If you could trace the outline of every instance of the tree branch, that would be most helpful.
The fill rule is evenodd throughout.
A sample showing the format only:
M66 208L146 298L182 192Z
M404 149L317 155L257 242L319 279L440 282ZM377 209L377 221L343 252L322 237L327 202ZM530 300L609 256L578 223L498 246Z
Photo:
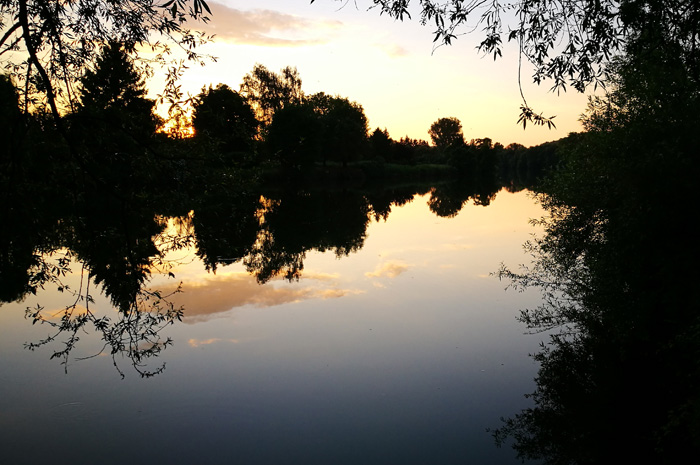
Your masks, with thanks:
M58 129L62 130L62 120L57 108L54 90L49 76L37 57L32 40L29 26L27 10L27 0L19 0L19 9L18 20L21 25L23 31L22 35L29 54L29 62L34 64L42 78L46 87L46 94L48 99L52 114Z
M21 27L21 25L19 21L13 25L3 36L0 40L0 47L2 47L7 39L19 28Z

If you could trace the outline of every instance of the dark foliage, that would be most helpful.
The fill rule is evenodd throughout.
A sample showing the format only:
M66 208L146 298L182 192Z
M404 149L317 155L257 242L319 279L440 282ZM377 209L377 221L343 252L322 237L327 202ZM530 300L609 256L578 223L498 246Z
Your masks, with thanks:
M251 158L259 128L259 124L251 107L241 95L222 83L215 88L203 89L194 102L194 108L192 122L196 137L209 140L213 142L212 150L223 152L230 156L234 156L239 161Z
M698 40L689 43L681 32L684 22L662 24L665 8L650 2L634 21L639 30L627 44L627 56L614 61L608 69L612 88L605 98L593 99L583 121L588 132L562 140L558 151L563 157L562 169L543 187L542 199L551 216L543 221L547 234L528 245L535 258L533 266L518 274L505 269L500 272L517 286L539 286L546 298L543 306L523 312L522 319L532 330L553 330L550 341L535 357L541 365L533 398L535 406L510 419L495 434L500 442L509 437L522 458L543 460L547 463L603 463L636 462L677 463L700 452L700 299L688 291L700 253L697 239L688 233L695 221L691 208L698 200L696 181L700 172L697 154L700 120L697 112L700 84L697 73L698 57L691 52Z

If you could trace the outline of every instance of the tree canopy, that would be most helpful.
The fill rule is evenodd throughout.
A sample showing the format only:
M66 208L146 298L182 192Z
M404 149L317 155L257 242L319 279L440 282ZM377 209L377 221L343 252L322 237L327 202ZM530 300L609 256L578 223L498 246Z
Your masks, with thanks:
M428 132L434 145L441 149L447 149L447 148L459 145L464 144L464 141L461 122L456 117L447 117L445 118L440 118L432 124Z
M194 102L194 109L192 121L196 137L204 136L222 142L222 149L228 152L242 152L250 150L258 130L258 122L250 106L244 98L225 84L220 84L214 88L203 89Z
M258 118L265 126L269 125L276 111L282 108L286 105L300 103L304 97L301 88L302 82L297 69L289 66L285 67L278 73L271 71L261 64L256 64L253 70L244 77L239 91L249 102L255 111Z
M132 61L128 56L122 45L111 40L102 50L93 67L87 70L81 79L79 87L80 106L106 108L113 106L121 106L145 97L146 91L144 78L134 66Z
M153 112L155 101L146 98L147 90L144 77L138 70L123 44L111 41L103 47L94 64L88 69L76 85L77 102L74 103L74 115L81 119L84 130L94 136L97 132L95 126L96 121L106 126L101 138L113 139L134 138L144 140L152 136L156 131L158 122ZM117 133L117 137L112 137L109 133Z
M15 83L23 89L23 100L25 112L32 106L47 104L57 123L64 109L71 107L76 97L74 86L83 74L86 65L93 63L102 46L110 41L116 41L125 45L131 53L139 46L148 46L156 56L150 61L164 64L173 44L185 53L190 60L203 58L195 51L196 46L207 39L203 34L191 31L185 26L188 20L208 20L209 7L204 0L168 0L159 4L151 0L74 0L67 2L40 0L2 0L0 4L0 64L10 72Z
M322 144L324 152L322 156L324 163L327 159L341 162L345 165L350 161L357 159L361 152L365 149L364 145L367 139L367 120L362 106L343 97L337 96L333 97L323 93L317 93L307 99L322 120Z

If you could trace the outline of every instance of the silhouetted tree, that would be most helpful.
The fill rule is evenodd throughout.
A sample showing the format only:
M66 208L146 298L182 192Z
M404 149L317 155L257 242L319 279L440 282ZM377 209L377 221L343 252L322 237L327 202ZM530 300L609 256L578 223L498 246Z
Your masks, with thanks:
M369 158L373 160L393 161L394 155L394 142L389 135L388 131L386 129L382 130L376 128L369 137Z
M394 162L402 164L429 163L440 163L444 161L442 154L438 154L434 147L430 147L427 141L409 138L408 136L404 136L396 143L394 153Z
M303 94L301 87L302 82L297 69L287 66L278 73L269 70L261 64L256 64L251 72L244 76L239 92L248 100L255 112L258 119L265 126L270 124L276 111L290 104L298 104L302 102Z
M269 127L266 139L266 147L272 158L279 160L283 168L287 169L302 170L309 167L317 160L322 149L323 126L313 106L307 103L299 103L286 106L276 112Z
M186 50L188 58L197 60L202 58L194 49L204 38L183 26L187 20L206 19L205 12L210 12L205 0L169 0L162 4L148 0L83 0L68 2L51 2L44 0L11 0L2 2L0 9L2 16L0 23L0 54L3 68L11 70L13 76L21 86L25 103L33 100L38 103L44 101L48 104L56 124L60 125L62 108L70 109L76 100L73 86L83 75L85 66L94 62L103 44L113 40L130 45L147 44L156 52L156 61L163 64L173 44Z
M489 138L481 138L470 141L470 148L472 152L473 161L474 165L474 169L480 177L493 177L495 174L496 164L498 159L497 150L494 146L492 140Z
M142 189L155 186L161 178L159 174L166 166L160 162L154 151L156 129L160 121L153 112L154 102L145 98L146 93L145 82L130 58L125 47L115 41L105 45L94 66L85 73L78 86L79 100L76 104L76 108L68 120L71 137L71 151L77 158L75 167L85 173L84 182L124 195L131 195Z
M77 109L75 113L86 127L87 132L95 132L94 124L103 124L119 138L130 138L143 142L155 133L159 121L153 113L154 101L146 98L147 91L144 77L136 68L129 54L129 49L119 42L112 41L103 47L95 63L85 73L78 85L78 93L79 99L76 103Z
M224 84L220 84L213 88L203 89L195 100L192 121L196 136L219 142L221 150L227 153L240 153L249 154L253 149L254 142L258 129L258 123L250 106L242 96Z
M23 157L20 151L23 144L24 134L24 123L19 105L19 98L18 93L9 76L0 73L0 140L3 140L5 147L0 156L0 164L3 168L0 175L0 179L9 174L15 164L20 162Z
M328 159L341 162L345 167L348 162L358 159L366 148L367 134L367 119L361 106L342 97L330 97L324 94L316 94L308 100L319 115L322 123L322 159L324 163Z
M549 214L541 221L545 234L528 245L535 262L518 273L503 268L501 276L511 279L516 287L539 286L545 299L540 307L523 311L521 319L531 330L549 330L552 339L535 356L540 365L532 407L509 419L496 433L497 440L514 439L514 447L522 459L536 459L550 464L640 462L677 463L700 452L700 416L697 407L700 396L699 342L700 304L695 293L688 293L688 277L695 276L700 246L695 236L686 234L695 222L686 205L696 203L700 162L696 154L699 141L700 57L697 53L698 23L697 2L625 2L619 13L635 33L626 37L626 54L608 65L609 94L591 101L591 105L582 119L587 132L570 136L559 142L560 167L541 187L541 201ZM671 10L682 5L684 14Z
M447 118L440 118L432 124L428 132L434 145L440 149L444 150L464 144L464 139L461 122L456 117L449 117Z

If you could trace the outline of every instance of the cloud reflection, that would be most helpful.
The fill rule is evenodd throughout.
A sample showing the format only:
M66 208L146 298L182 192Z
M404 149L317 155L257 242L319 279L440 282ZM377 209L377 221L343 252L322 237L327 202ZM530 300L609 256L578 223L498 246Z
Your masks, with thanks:
M222 342L226 342L236 344L238 343L238 340L234 339L210 338L205 340L190 338L187 344L194 348L197 348L202 346L209 345Z
M183 291L174 295L171 299L176 306L183 306L185 310L184 322L191 323L205 321L218 316L235 308L250 305L258 307L267 307L315 299L339 298L351 294L356 294L361 291L333 287L337 276L329 274L320 274L306 273L300 283L289 283L279 280L263 285L258 284L254 278L246 273L232 273L206 277L195 281L184 281L182 285ZM170 289L160 289L166 293Z
M374 271L365 273L365 276L371 278L377 278L382 277L395 278L409 269L409 265L404 264L399 262L385 262L385 263L378 265Z

